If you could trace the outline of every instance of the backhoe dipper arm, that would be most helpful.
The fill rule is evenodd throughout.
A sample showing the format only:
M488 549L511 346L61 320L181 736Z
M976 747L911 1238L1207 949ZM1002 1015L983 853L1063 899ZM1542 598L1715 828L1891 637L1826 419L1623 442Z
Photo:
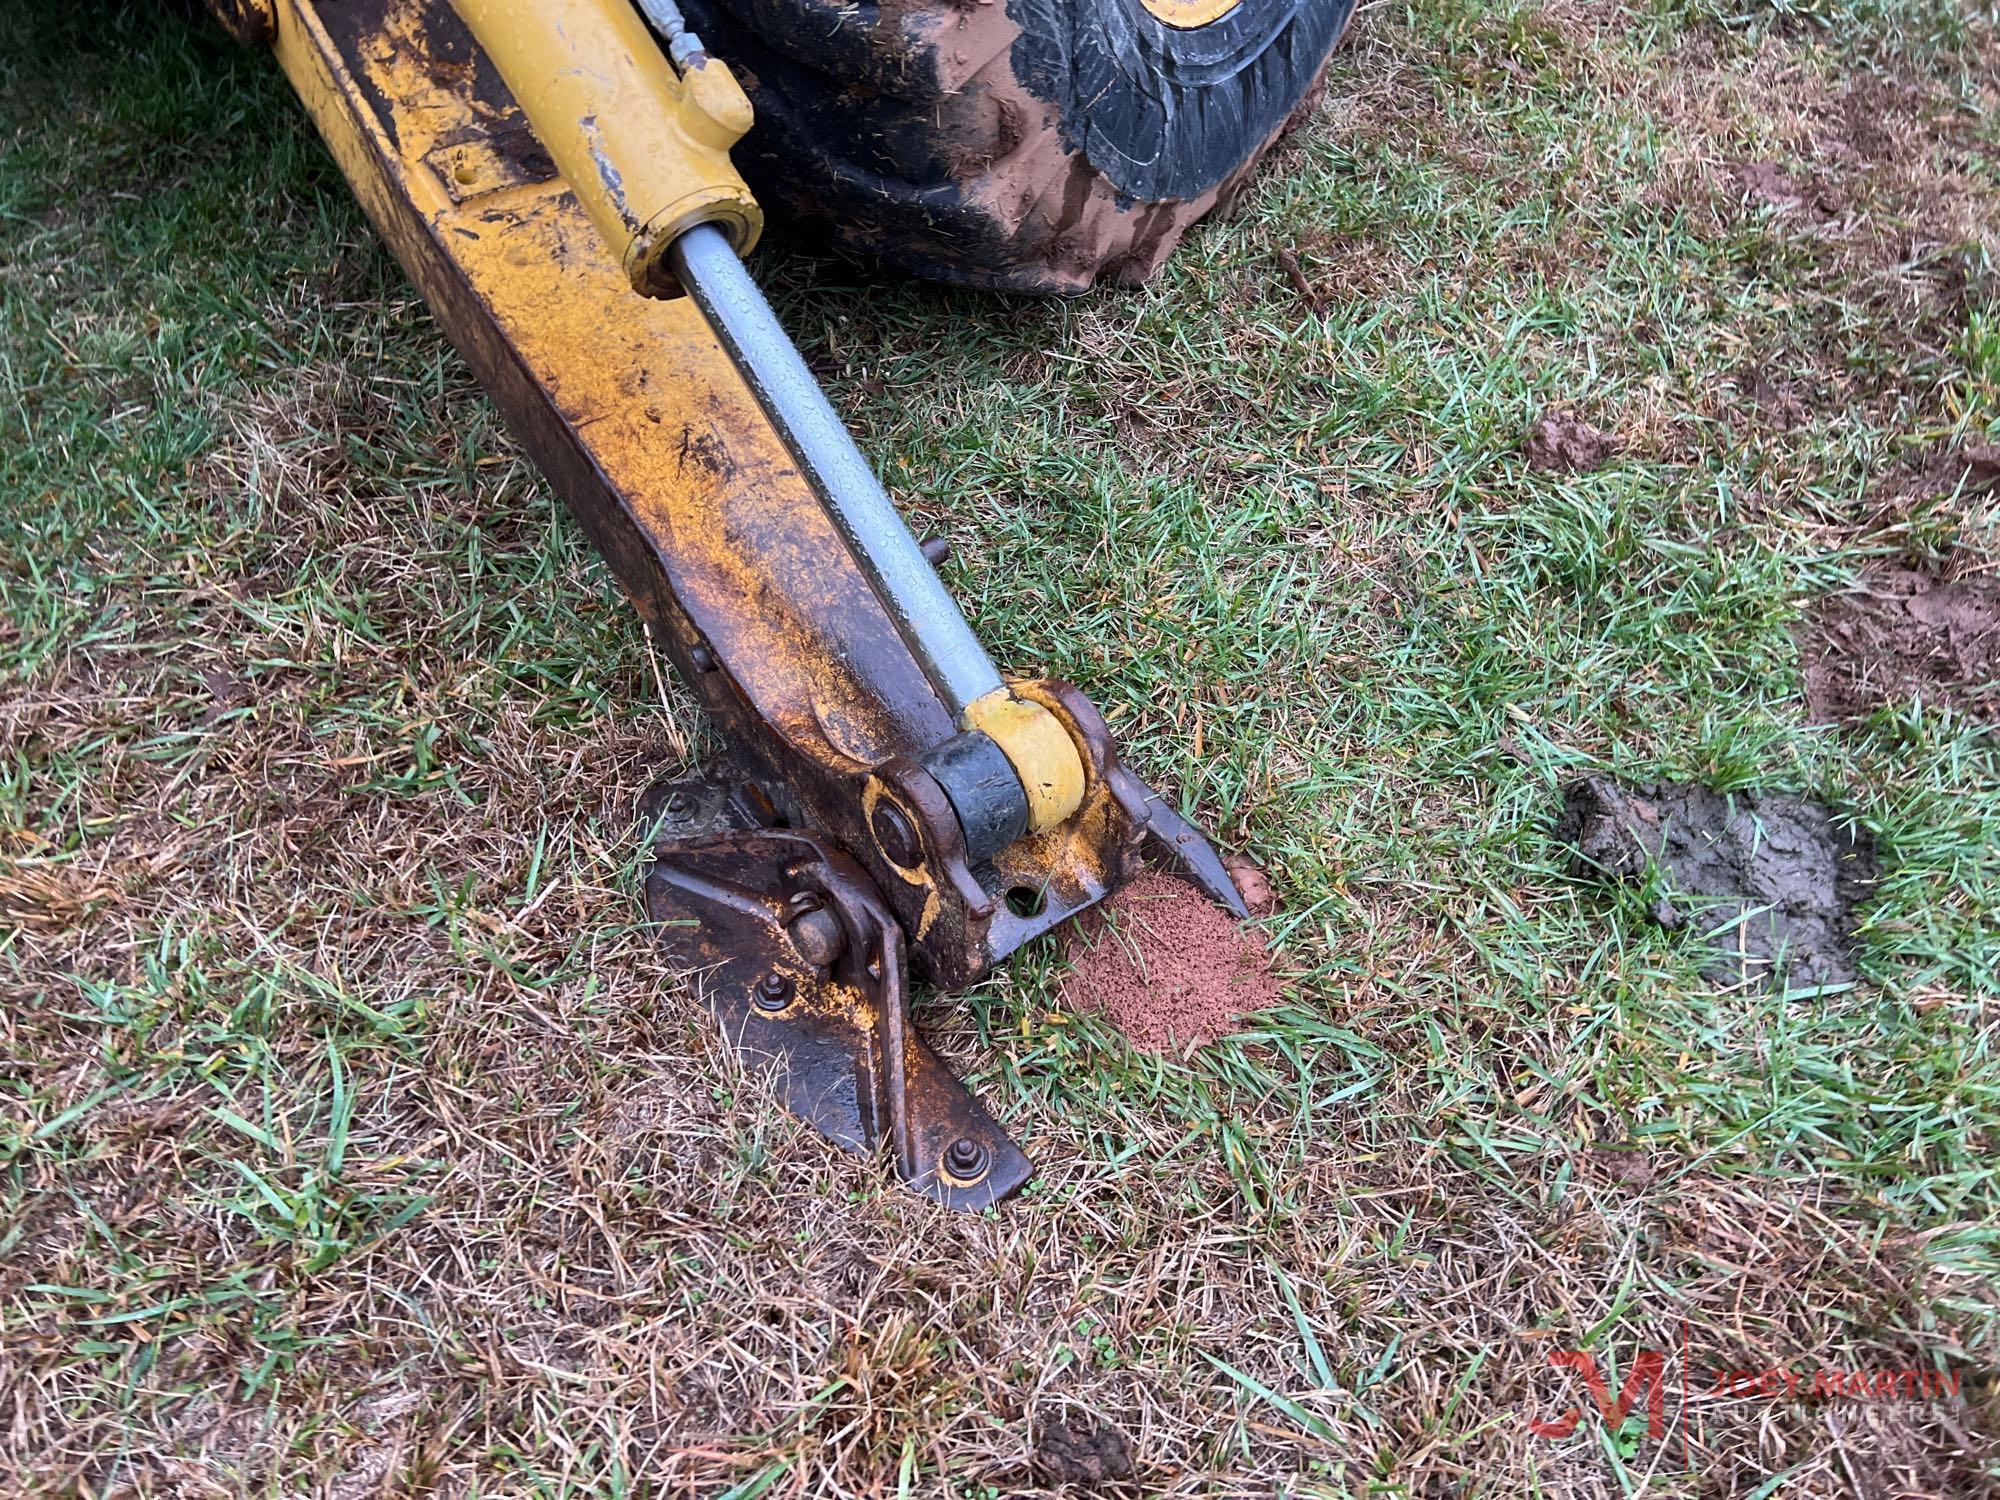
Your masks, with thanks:
M904 1178L954 1207L988 1203L1024 1181L1028 1163L905 1023L902 967L948 990L970 984L1021 944L1102 898L1133 873L1148 842L1240 913L1240 899L1205 841L1120 766L1103 720L1079 692L1051 680L1004 683L741 265L762 221L726 154L750 118L728 70L674 34L670 58L626 0L215 0L237 36L270 44L370 217L528 451L578 518L740 762L728 784L664 788L651 804L662 830L646 893L654 917L698 916L662 932L686 968L710 970L709 1002L741 1048L784 1065L788 1101L837 1139L868 1148L887 1142Z

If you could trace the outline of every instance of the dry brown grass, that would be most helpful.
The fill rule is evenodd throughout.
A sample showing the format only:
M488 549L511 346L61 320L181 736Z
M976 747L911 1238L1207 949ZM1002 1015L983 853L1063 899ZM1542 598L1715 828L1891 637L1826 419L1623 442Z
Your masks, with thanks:
M1252 249L1193 262L1174 294L1233 322L1212 370L1134 356L1134 298L1038 313L1009 377L1045 378L1045 339L1103 384L1081 394L1153 480L1194 463L1233 498L1296 483L1317 498L1286 536L1310 562L1292 613L1354 600L1309 656L1210 682L1187 644L1173 693L1121 707L1142 757L1202 741L1219 761L1248 728L1260 745L1222 818L1279 871L1298 1002L1186 1068L1134 1056L1090 1021L1053 1010L1047 953L923 1019L944 1052L993 1099L1041 1174L991 1216L964 1219L900 1191L881 1166L842 1156L774 1107L635 927L633 802L653 777L688 765L700 730L584 549L339 208L316 266L362 266L324 301L261 305L286 356L190 396L176 333L130 312L132 280L76 259L0 268L6 288L60 311L46 338L80 351L69 388L21 378L45 439L72 398L81 457L47 461L104 507L73 549L56 524L82 498L25 507L88 596L6 558L11 663L25 642L59 643L0 682L0 744L19 768L0 829L0 1489L99 1496L1055 1494L1054 1428L1111 1426L1137 1472L1107 1493L1197 1495L1974 1495L1993 1493L1997 1434L1990 1198L1957 1187L1995 1147L1989 1090L1969 1067L1941 1084L1900 1163L1869 1154L1909 1096L1840 1074L1844 1037L1912 1075L1944 1045L1921 1022L1960 1018L1990 1046L1992 998L1953 976L1804 1006L1702 994L1654 940L1633 938L1492 830L1533 821L1537 788L1477 781L1446 737L1399 739L1315 695L1358 699L1381 677L1455 701L1472 668L1382 665L1431 613L1482 638L1426 562L1463 532L1483 584L1557 544L1504 529L1548 500L1495 473L1481 392L1388 404L1358 436L1284 442L1257 427L1274 386L1351 372L1359 346L1428 345L1444 364L1446 303L1594 285L1616 258L1588 214L1657 213L1689 258L1662 262L1660 296L1684 290L1677 266L1755 217L1729 199L1728 163L1781 157L1821 173L1849 207L1802 215L1755 250L1810 270L1797 305L1688 269L1700 295L1729 305L1699 330L1698 381L1632 380L1607 418L1652 458L1712 454L1732 410L1719 377L1776 356L1809 396L1808 439L1761 434L1772 535L1838 529L1796 494L1846 481L1825 454L1885 411L1917 435L1941 419L1941 387L1844 358L1834 307L1865 322L1870 357L1930 358L1958 332L1977 280L1948 269L1993 240L1992 134L1922 78L1898 80L1861 131L1810 35L1777 33L1751 50L1688 23L1671 52L1646 44L1648 18L1605 5L1366 17L1290 170L1328 200L1362 182L1435 211L1337 227L1291 213L1281 183L1229 231ZM1586 1343L1622 1371L1642 1346L1666 1351L1682 1445L1649 1443L1586 1415L1574 1438L1538 1439L1526 1421L1583 1399L1547 1354ZM1696 732L1595 698L1593 641L1559 669L1584 687L1556 705L1501 716L1506 758L1561 766ZM1820 1403L1717 1394L1715 1370L1947 1367L1959 1399ZM91 432L139 412L199 404L215 430L155 483L93 490ZM1333 303L1379 302L1394 315L1351 346L1302 329L1272 250L1289 247ZM1271 548L1192 561L1163 541L1148 633L1191 597L1274 567ZM1490 182L1589 213L1539 231L1534 219L1484 238L1454 197ZM1653 118L1662 139L1652 178L1560 123L1618 109ZM1540 328L1507 357L1550 364L1580 341L1610 360L1646 329ZM1082 667L1107 691L1169 651L1104 633ZM980 392L947 381L919 421L978 420ZM1108 534L1076 545L1078 574L1139 568ZM913 484L960 471L899 430ZM1633 699L1682 690L1651 660L1618 679ZM149 69L190 60L128 16ZM1811 1027L1819 1072L1774 1083ZM972 313L916 302L935 332Z

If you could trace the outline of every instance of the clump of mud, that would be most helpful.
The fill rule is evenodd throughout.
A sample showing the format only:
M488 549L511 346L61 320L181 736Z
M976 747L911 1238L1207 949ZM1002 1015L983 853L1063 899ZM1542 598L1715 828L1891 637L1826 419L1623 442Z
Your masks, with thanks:
M1532 426L1523 441L1522 450L1531 468L1546 471L1588 473L1601 468L1619 452L1622 445L1617 438L1583 421L1572 413L1559 409L1549 412Z
M1776 207L1782 209L1799 207L1803 201L1803 194L1791 176L1775 163L1767 161L1745 161L1731 164L1725 168L1725 180L1742 199L1754 205Z
M1920 699L1931 705L1950 707L1989 721L2000 720L2000 583L1985 578L1945 583L1910 569L1880 569L1866 576L1855 589L1824 598L1807 617L1799 633L1809 713L1815 723L1835 723L1861 720L1879 708Z
M1043 1477L1059 1485L1072 1485L1088 1490L1130 1479L1135 1469L1128 1439L1116 1426L1082 1413L1042 1418L1034 1465Z
M1135 1046L1158 1053L1178 1053L1230 1034L1241 1016L1277 1004L1281 991L1260 933L1241 926L1186 882L1152 869L1071 926L1065 950L1073 969L1061 984L1060 1000L1074 1011L1105 1014Z
M1247 910L1254 918L1273 915L1279 908L1279 902L1274 888L1264 870L1247 857L1233 854L1224 856L1223 863L1235 884Z
M1874 861L1867 839L1840 827L1826 806L1804 797L1770 792L1717 793L1703 786L1627 787L1607 777L1588 775L1568 783L1554 836L1571 847L1571 869L1580 876L1637 884L1656 871L1665 890L1652 907L1652 917L1670 930L1687 924L1710 936L1711 957L1703 972L1724 985L1753 983L1793 990L1852 982L1857 977L1850 950L1853 906L1874 876Z

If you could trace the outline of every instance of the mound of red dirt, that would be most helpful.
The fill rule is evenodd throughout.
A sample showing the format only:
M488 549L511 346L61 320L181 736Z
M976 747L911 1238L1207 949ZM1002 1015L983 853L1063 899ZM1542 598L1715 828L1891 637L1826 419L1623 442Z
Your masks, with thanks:
M1178 1053L1213 1041L1234 1031L1240 1016L1277 1004L1281 991L1263 937L1255 928L1242 927L1187 883L1158 871L1150 871L1072 925L1065 948L1073 970L1061 984L1060 999L1073 1011L1105 1014L1135 1046L1159 1053Z

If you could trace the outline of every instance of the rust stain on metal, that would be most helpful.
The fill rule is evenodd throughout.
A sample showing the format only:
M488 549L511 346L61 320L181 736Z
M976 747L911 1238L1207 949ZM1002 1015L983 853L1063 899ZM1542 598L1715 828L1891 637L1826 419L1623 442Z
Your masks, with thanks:
M659 841L645 881L647 909L676 963L689 973L730 1041L751 1063L770 1067L786 1105L836 1143L856 1152L887 1151L901 1180L949 1207L971 1211L997 1201L1026 1183L1032 1166L1003 1130L921 1039L907 1017L903 933L860 867L821 838L789 830L737 830Z

